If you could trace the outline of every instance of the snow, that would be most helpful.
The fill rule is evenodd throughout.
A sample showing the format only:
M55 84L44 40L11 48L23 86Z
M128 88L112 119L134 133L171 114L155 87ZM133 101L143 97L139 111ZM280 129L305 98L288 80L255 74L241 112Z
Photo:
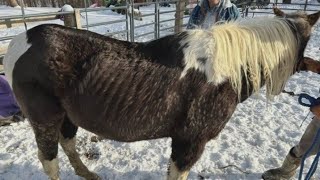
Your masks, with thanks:
M286 94L281 94L267 103L263 88L260 93L253 96L244 102L238 105L234 114L220 135L215 139L207 143L205 150L199 161L193 166L188 179L199 179L199 176L209 179L218 179L237 180L242 179L251 180L260 179L262 173L268 169L280 166L289 149L297 143L313 115L308 116L300 128L303 119L307 116L309 109L298 104L297 97L293 97ZM90 170L97 172L104 179L128 180L149 179L164 179L167 172L167 164L171 151L171 139L166 138L154 140L129 143L116 142L111 140L104 140L97 142L91 142L92 134L80 128L77 134L77 148L81 158ZM27 121L0 127L0 180L25 180L29 179L38 180L47 178L37 157L37 146L35 142L33 131ZM297 93L307 93L315 97L319 96L319 75L309 72L301 72L292 76L288 82L285 89ZM320 24L318 24L305 51L305 55L318 60L320 56ZM80 179L74 172L65 154L59 145L59 161L61 179ZM121 19L125 17L110 11L88 13L89 23L93 23ZM124 23L89 28L89 30L103 34L109 32L121 30L126 27ZM0 29L0 36L13 35L24 31L24 26L7 29ZM27 8L25 13L34 13L60 10L57 8ZM0 16L19 13L16 8L0 7ZM135 21L136 26L154 21L154 16L149 17L143 17L143 21ZM135 30L136 34L146 33L153 30L153 25ZM153 6L140 7L141 14L154 13ZM160 15L162 20L174 18L174 13ZM153 38L153 34L138 39L138 41L146 41ZM161 28L173 26L174 22L161 23ZM320 169L318 169L313 179L320 179ZM307 159L306 168L310 167L313 157ZM160 11L171 11L174 7L161 8ZM114 37L126 39L125 33ZM27 28L34 27L38 23L29 23ZM161 36L171 33L173 31L164 31ZM60 20L50 22L62 24ZM85 18L81 22L85 25Z
M63 5L65 6L61 6L63 7L61 8L62 12L70 11L73 12L74 10L72 6L67 4Z

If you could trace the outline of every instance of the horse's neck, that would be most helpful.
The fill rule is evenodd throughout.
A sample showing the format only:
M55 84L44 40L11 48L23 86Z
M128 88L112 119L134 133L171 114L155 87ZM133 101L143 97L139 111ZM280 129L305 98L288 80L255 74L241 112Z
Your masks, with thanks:
M137 51L142 53L142 55L146 57L145 58L157 63L164 65L168 67L181 67L182 69L183 63L183 49L181 46L180 41L184 38L179 34L175 34L177 35L171 35L155 40L145 43L143 43L137 46Z

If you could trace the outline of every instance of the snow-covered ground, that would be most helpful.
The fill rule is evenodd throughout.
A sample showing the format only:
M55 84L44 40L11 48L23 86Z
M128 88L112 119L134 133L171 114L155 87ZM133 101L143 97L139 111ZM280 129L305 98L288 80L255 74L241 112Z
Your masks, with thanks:
M209 179L237 180L241 179L252 180L260 179L261 173L270 168L278 167L291 147L297 143L311 119L312 115L308 116L301 128L300 125L309 112L308 108L299 105L296 98L282 93L267 105L263 89L260 94L253 96L238 106L236 111L225 128L216 139L209 142L201 158L190 171L189 179L199 179L200 176ZM130 180L147 179L164 179L167 171L167 164L171 151L171 139L162 139L129 143L124 143L107 140L96 142L91 142L92 134L80 128L77 135L77 149L82 159L89 169L96 172L104 179ZM32 130L29 123L25 121L0 128L0 180L25 180L30 179L35 180L48 178L43 171L37 156L37 147ZM315 97L320 95L319 88L320 76L310 72L304 72L293 75L285 89L297 93L305 92ZM305 55L320 61L320 24L318 24L308 45ZM65 155L59 145L59 155L61 179L78 179ZM97 13L89 13L92 19L96 21L106 18L124 18L117 14L109 11ZM109 25L94 29L89 29L101 33L106 33L106 31L119 30L122 25ZM0 30L0 36L15 34L24 31L24 27L17 27L7 30ZM0 16L14 11L13 9L1 7ZM149 7L141 7L142 13L153 10ZM308 158L305 168L310 167L313 158ZM142 28L141 33L151 31L153 27ZM318 169L313 179L320 179L320 169ZM30 11L42 11L46 8L30 8ZM155 18L150 18L138 23L148 23ZM160 18L173 18L173 13ZM172 10L172 8L161 8L161 11ZM151 37L144 37L141 41L146 40ZM59 19L54 23L61 23ZM169 26L173 24L166 24L163 26ZM33 26L29 23L28 27Z

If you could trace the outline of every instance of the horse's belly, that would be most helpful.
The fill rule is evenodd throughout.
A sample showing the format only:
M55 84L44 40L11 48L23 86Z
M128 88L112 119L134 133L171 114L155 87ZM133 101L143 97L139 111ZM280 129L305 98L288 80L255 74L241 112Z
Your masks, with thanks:
M101 68L93 67L79 83L75 85L75 90L67 94L66 103L65 103L73 122L81 127L99 135L112 139L124 141L133 141L143 139L149 139L167 136L167 131L173 123L174 117L179 112L178 108L181 107L178 93L172 90L174 84L178 73L164 68L154 67L147 63L136 68L136 66L126 64L126 61L117 61L115 62L111 61L101 61L97 62ZM118 67L126 67L126 71L120 68Z
M170 112L163 111L165 107L159 108L157 104L161 104L161 102L154 103L146 103L150 105L139 105L139 103L134 103L130 106L126 105L121 105L109 104L110 108L100 104L97 104L97 101L90 101L79 98L76 104L78 105L69 106L67 112L70 119L74 124L80 127L105 138L114 140L127 142L134 141L167 137L169 136L168 131L171 126L172 121L170 122L171 117L169 117ZM68 104L73 104L76 102L68 102Z

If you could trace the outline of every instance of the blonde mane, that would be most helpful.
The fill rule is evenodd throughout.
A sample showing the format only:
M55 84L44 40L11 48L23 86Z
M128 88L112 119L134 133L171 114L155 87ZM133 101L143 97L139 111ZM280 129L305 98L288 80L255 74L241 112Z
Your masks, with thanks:
M267 95L280 93L291 74L292 76L296 62L298 50L298 41L291 29L289 24L282 19L276 18L253 19L234 22L214 26L208 30L195 30L189 34L194 37L188 39L189 42L199 40L200 37L206 36L211 40L206 40L206 46L198 47L199 43L191 45L190 48L194 48L193 53L199 53L206 54L208 61L203 68L197 67L195 68L205 72L207 77L208 81L218 84L227 79L229 79L235 91L240 95L242 88L242 82L244 79L251 84L254 92L258 92L264 79L266 81L267 89ZM190 57L185 58L186 66L195 66L195 58L193 54L192 60ZM205 48L204 52L199 52L199 48Z
M215 74L219 74L221 76L229 77L233 87L240 95L243 77L241 76L244 74L247 81L248 82L252 83L253 91L256 92L261 88L261 79L266 79L268 95L271 94L279 94L285 83L293 72L296 62L298 47L297 41L288 23L283 20L276 18L264 19L256 18L258 19L247 20L215 26L211 29L212 35L216 45L212 67Z

